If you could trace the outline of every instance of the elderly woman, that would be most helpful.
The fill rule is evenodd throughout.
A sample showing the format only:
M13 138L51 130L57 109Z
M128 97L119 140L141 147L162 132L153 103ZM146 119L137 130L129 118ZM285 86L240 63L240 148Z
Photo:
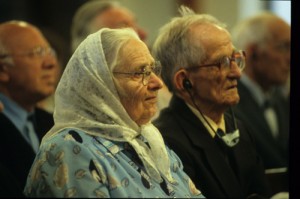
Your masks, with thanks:
M183 170L182 162L175 153L166 147L159 131L149 122L156 111L156 103L157 93L163 84L159 77L161 68L159 64L151 56L148 49L133 30L128 28L122 29L112 29L104 28L90 36L82 42L71 58L58 85L55 98L56 106L54 114L55 125L44 137L39 151L31 169L24 192L29 197L141 197L204 197Z

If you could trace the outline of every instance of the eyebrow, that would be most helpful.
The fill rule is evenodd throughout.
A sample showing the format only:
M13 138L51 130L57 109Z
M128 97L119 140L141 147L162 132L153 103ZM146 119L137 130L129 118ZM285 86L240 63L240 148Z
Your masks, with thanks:
M140 64L137 68L137 69L141 69L139 70L144 69L147 67L153 67L155 65L155 61L153 61L149 64L143 63L145 64Z
M218 61L225 57L230 57L231 58L233 54L239 51L238 49L234 48L233 49L230 55L221 55L217 56L214 60L217 60Z

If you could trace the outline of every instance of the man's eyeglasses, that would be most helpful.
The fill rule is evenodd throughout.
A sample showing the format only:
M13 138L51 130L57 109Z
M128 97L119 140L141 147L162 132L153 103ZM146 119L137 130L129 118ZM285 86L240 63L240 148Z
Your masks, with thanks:
M153 65L149 66L146 67L142 69L142 72L113 72L114 74L118 74L129 75L131 76L135 79L140 79L142 76L142 82L145 87L148 83L150 79L151 73L153 73L157 76L160 76L161 72L161 65L159 61L156 61Z
M221 58L219 62L215 63L209 64L200 65L186 68L186 70L192 70L197 68L206 67L210 67L217 66L220 70L223 69L229 70L231 67L231 62L233 62L234 61L240 70L241 72L245 67L245 63L246 55L245 51L239 50L240 51L235 51L232 55L232 57L224 56L226 57Z
M0 54L0 58L3 58L1 59L11 56L22 56L35 57L39 57L41 58L47 55L50 55L55 57L56 55L55 50L53 48L49 47L43 47L39 46L37 47L36 47L30 51L29 52L21 53L2 54Z

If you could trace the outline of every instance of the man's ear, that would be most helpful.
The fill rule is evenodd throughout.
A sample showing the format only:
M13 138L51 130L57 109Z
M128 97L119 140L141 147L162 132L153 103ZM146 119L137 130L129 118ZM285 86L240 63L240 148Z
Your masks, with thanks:
M10 76L9 77L8 65L4 63L3 64L0 60L0 82L6 82L8 81Z
M173 79L175 88L177 91L184 92L186 89L184 83L185 81L189 79L188 76L188 72L186 70L182 69L181 69L179 70L178 70L175 74Z

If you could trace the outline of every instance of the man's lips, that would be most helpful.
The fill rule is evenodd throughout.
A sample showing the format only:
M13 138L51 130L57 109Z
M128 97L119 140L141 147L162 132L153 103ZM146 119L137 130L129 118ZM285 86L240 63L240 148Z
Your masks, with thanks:
M237 84L233 84L233 85L227 87L227 90L233 89L237 88Z
M156 102L157 100L157 96L152 96L148 97L144 100L148 101L152 101Z
M42 78L44 82L45 80L48 84L53 85L57 84L56 83L56 81L54 77L52 76L54 75L43 75Z

